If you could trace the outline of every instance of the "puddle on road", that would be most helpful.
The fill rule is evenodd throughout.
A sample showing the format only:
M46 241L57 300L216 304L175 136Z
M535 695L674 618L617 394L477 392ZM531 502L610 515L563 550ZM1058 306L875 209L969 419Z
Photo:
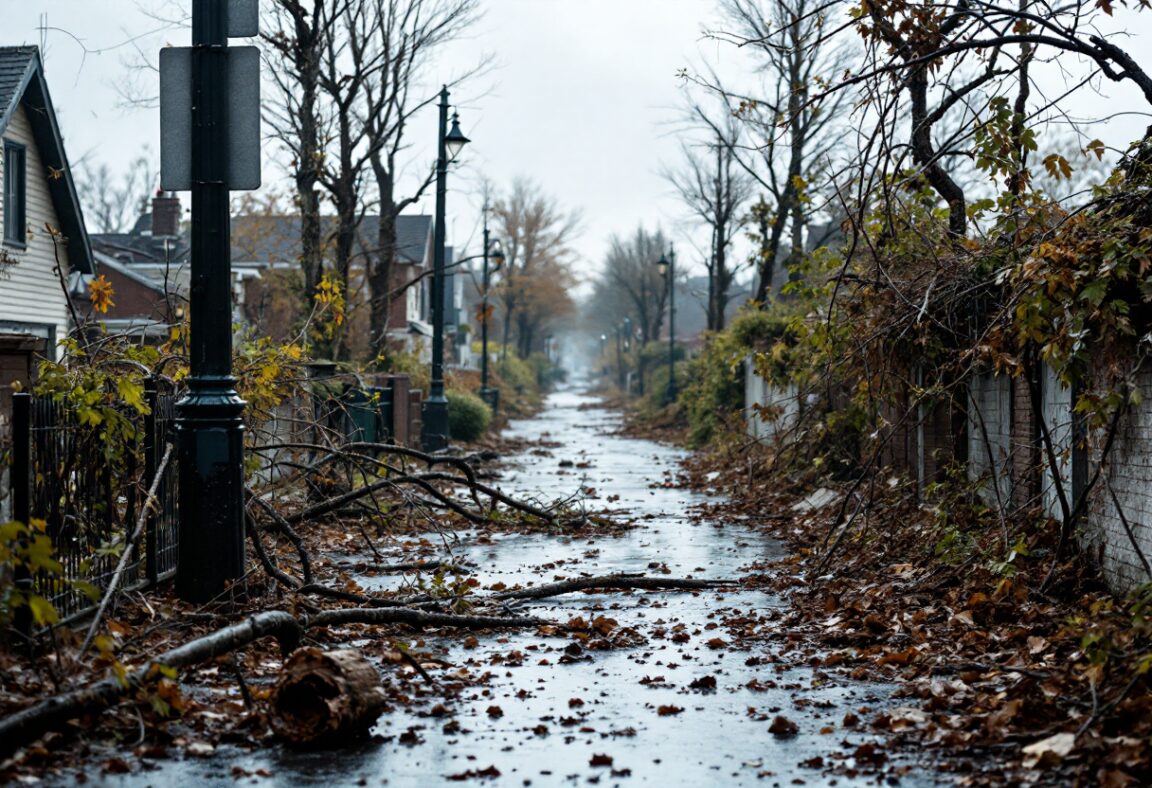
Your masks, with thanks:
M754 784L844 785L846 779L800 763L822 756L828 766L831 753L846 753L873 737L841 727L845 712L890 705L891 686L855 683L810 669L784 668L763 644L751 650L707 647L709 638L728 638L720 613L778 607L781 601L763 591L649 592L579 595L530 603L517 608L557 620L606 615L648 637L648 644L614 651L585 651L576 663L558 664L567 641L522 631L481 637L477 648L466 649L463 636L425 639L425 647L455 665L493 674L485 686L467 690L452 705L455 716L438 720L402 708L382 718L376 732L386 739L332 752L298 752L275 746L252 752L221 747L213 759L159 762L160 771L105 778L105 784L425 785L445 783L449 776L495 767L502 776L496 780L469 779L466 784L700 786ZM544 457L537 449L515 458L500 484L505 491L549 501L594 487L602 505L609 494L620 498L608 505L651 517L621 536L590 540L542 535L496 535L480 541L466 531L451 553L472 563L480 583L542 583L583 573L650 572L649 564L665 564L673 577L737 578L741 565L779 553L780 545L741 524L693 524L687 510L704 495L659 485L676 472L681 450L614 434L618 418L587 396L566 390L552 395L543 415L511 424L510 436L556 442ZM799 735L779 740L767 730L777 713L796 723ZM653 630L685 623L686 643L653 636ZM918 771L900 781L903 786L938 784L930 772ZM231 771L236 765L250 773L265 769L271 777L236 780ZM715 691L693 690L688 685L705 676L715 677ZM402 744L398 737L414 725L420 744ZM397 583L397 578L364 578L365 588ZM612 765L592 765L596 756L609 756ZM449 719L459 722L458 732L443 730ZM684 709L661 717L661 706ZM501 659L514 651L522 655L509 663ZM588 467L560 468L561 460Z

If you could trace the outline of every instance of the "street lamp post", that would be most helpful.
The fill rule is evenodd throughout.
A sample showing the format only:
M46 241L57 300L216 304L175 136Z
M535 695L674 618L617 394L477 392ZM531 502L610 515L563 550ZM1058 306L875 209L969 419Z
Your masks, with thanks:
M675 378L674 358L675 348L675 315L674 264L675 258L674 249L670 247L666 257L663 253L657 263L658 269L661 275L666 277L669 296L669 380L666 391L665 398L667 404L674 402L677 397L677 390Z
M490 387L489 374L488 334L490 313L489 298L490 274L498 271L506 258L498 241L490 241L488 222L489 207L486 201L483 210L483 260L482 283L481 336L482 351L481 366L481 383L480 396L489 404L494 416L498 409L499 401L499 389ZM490 269L489 262L491 258L495 265Z
M633 337L633 325L630 317L625 317L623 321L624 335L624 351L631 356ZM628 396L631 392L631 372L626 373L622 372L624 393Z
M615 329L617 366L618 387L623 391L625 384L625 376L623 364L623 333L624 329L622 324L618 324Z
M470 141L460 131L457 115L453 114L451 131L447 131L449 90L444 86L440 94L438 136L438 153L436 179L436 206L434 236L434 259L432 289L433 337L431 379L429 397L425 400L423 408L422 449L431 452L446 448L449 437L447 400L444 393L444 345L445 255L446 176L448 164L456 159L464 145Z
M186 601L200 604L215 599L245 575L245 556L242 400L237 393L231 367L232 346L228 138L228 94L227 4L213 0L195 0L192 7L192 82L191 193L192 197L189 372L187 395L177 403L176 438L179 473L180 555L176 578L177 594Z

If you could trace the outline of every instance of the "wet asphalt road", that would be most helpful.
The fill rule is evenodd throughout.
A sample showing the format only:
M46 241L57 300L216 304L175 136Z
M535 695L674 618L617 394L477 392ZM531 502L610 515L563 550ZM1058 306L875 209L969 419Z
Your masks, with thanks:
M483 687L466 689L451 706L460 730L444 729L445 719L418 715L428 706L397 710L381 718L374 741L337 751L298 752L276 746L250 752L222 745L213 758L157 761L158 770L96 780L109 785L358 785L426 786L443 784L681 786L742 785L842 785L854 782L812 765L814 758L851 767L851 750L872 737L840 725L846 712L891 705L890 686L854 683L805 667L784 667L771 641L755 640L751 646L708 646L711 639L733 640L724 622L753 612L751 627L773 627L771 612L781 601L760 590L583 594L527 604L520 609L561 621L605 615L636 631L648 641L634 647L603 651L584 650L577 660L562 664L566 640L525 631L481 637L477 646L466 648L463 635L426 639L423 648L473 675L491 674ZM549 443L513 459L500 484L507 491L548 501L594 487L597 502L640 518L638 527L617 538L575 539L544 534L493 536L467 532L444 551L475 564L481 585L548 582L561 577L652 571L652 565L666 565L671 577L737 578L748 562L777 555L780 546L743 524L695 522L687 510L705 497L664 484L684 454L680 450L614 434L620 419L590 396L569 390L552 394L542 415L512 424L508 435ZM780 739L769 732L770 721L780 713L799 726L797 735ZM916 770L899 784L926 785L940 782L927 770ZM364 587L380 589L396 578L364 578ZM500 777L457 779L494 766ZM715 690L692 689L689 684L714 677ZM660 715L660 707L678 707L682 712ZM366 653L380 653L380 646L364 643Z

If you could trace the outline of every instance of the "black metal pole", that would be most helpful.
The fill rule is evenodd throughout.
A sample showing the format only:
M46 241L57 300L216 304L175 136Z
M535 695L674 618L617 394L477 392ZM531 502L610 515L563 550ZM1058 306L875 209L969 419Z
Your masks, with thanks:
M490 404L495 412L495 406L490 393L489 376L488 336L489 322L489 250L490 240L488 222L488 204L486 199L483 208L483 248L481 330L482 357L481 362L481 397Z
M616 332L616 345L617 367L618 386L623 391L625 384L623 361L623 346L622 329L621 325L617 325L615 330Z
M227 181L227 0L192 0L193 49L192 56L192 181L190 374L187 394L177 405L176 427L179 463L180 501L180 550L176 587L181 599L199 604L219 597L244 575L243 402L237 394L231 372L232 320L229 187Z
M422 448L426 451L436 451L447 447L449 438L447 400L444 393L443 364L444 340L445 220L447 154L446 141L449 100L449 90L444 86L440 94L438 137L438 155L436 181L436 197L434 239L434 265L432 285L433 336L430 393L423 406L423 426L421 438Z
M669 404L675 401L677 397L677 390L674 371L675 337L675 292L674 275L675 257L674 248L670 247L669 254L668 278L669 296L669 380L666 392L666 398Z

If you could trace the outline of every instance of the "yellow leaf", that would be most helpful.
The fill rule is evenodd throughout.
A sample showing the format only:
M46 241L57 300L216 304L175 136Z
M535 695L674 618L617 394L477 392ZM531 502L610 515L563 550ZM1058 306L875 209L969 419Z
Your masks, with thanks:
M89 285L89 298L92 304L94 310L102 314L107 312L110 307L116 305L112 299L114 292L111 284L102 274L91 281Z
M28 603L35 622L39 626L52 625L57 623L59 619L58 613L54 606L46 599L38 595L30 595L28 599Z

